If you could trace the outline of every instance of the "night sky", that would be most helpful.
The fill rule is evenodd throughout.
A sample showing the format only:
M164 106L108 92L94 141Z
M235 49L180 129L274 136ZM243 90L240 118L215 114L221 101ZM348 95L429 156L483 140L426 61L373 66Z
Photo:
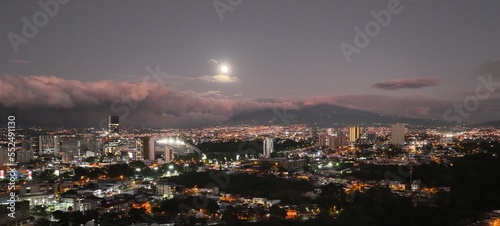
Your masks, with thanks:
M324 103L381 113L443 120L443 114L455 104L472 104L461 118L466 122L482 122L500 119L500 27L500 1L467 1L379 0L375 1L285 0L239 0L115 1L29 1L10 0L2 3L0 14L2 38L0 42L0 110L3 116L13 113L29 122L40 121L49 124L63 124L73 120L88 121L90 125L109 114L120 115L129 125L180 125L193 122L224 121L239 113L271 108L297 108ZM371 41L356 46L357 27ZM44 22L44 9L38 2L58 3L49 7L52 12ZM476 87L484 85L479 76L491 82L480 90L481 98L477 99ZM351 46L354 53L346 58L341 43ZM24 29L26 22L33 23L35 14L36 31ZM219 70L224 64L230 68L225 74ZM372 14L382 15L383 25ZM366 31L366 24L373 25Z

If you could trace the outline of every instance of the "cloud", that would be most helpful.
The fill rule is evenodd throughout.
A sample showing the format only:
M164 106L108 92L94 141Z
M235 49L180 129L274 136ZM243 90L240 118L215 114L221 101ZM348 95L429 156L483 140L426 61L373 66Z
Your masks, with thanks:
M218 83L238 83L239 81L239 79L237 77L233 77L228 75L218 74L220 75L207 76L203 76L199 77L199 79L204 81Z
M218 64L218 61L214 59L210 59L208 60L207 61L207 62L215 64Z
M198 96L203 97L211 97L209 96L218 97L227 97L220 92L222 91L208 90L210 91L200 92L202 93L197 93Z
M21 125L25 125L46 123L48 125L93 125L98 126L105 116L111 114L120 116L125 124L147 126L163 126L190 125L198 123L217 122L222 122L244 113L246 114L267 109L300 109L304 107L320 105L331 105L384 114L433 119L441 119L445 111L453 106L454 102L450 100L442 100L418 96L404 96L400 97L385 95L368 95L318 96L290 100L276 99L232 99L215 90L198 93L191 91L179 91L157 82L122 82L107 80L88 82L65 79L53 76L34 75L30 76L14 76L6 74L0 74L0 116L5 118L9 114L14 114ZM479 121L492 120L499 116L498 99L493 97L480 103L480 108L472 114L468 121Z
M219 91L210 91L202 93L196 93L192 91L177 91L160 83L150 82L123 82L107 80L92 82L86 82L65 79L53 76L34 75L30 76L14 76L0 73L0 111L2 115L8 112L18 113L25 119L29 118L36 122L70 122L95 121L95 125L99 124L100 117L114 113L132 124L147 125L177 125L227 120L236 114L284 106L297 107L290 102L259 102L252 100L243 100L235 101L222 96Z
M411 89L418 89L431 86L436 86L439 84L440 80L431 78L409 78L407 79L399 79L383 81L376 83L372 86L374 88L386 90L390 90Z
M21 60L17 59L19 60L13 60L9 61L9 63L14 64L29 64L32 62L25 60Z

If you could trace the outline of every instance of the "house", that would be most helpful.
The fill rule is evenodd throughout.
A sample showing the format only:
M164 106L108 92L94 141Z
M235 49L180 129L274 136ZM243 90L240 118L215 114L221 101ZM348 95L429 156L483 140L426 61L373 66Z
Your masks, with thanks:
M414 180L411 185L411 190L414 192L420 191L421 181L422 180Z

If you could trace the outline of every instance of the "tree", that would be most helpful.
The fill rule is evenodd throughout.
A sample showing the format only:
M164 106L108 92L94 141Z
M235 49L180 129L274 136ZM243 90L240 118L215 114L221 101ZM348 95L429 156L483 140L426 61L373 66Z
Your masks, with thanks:
M71 212L69 217L69 221L76 224L85 224L86 222L84 218L84 217L83 213L79 211L74 211L76 212Z
M44 218L40 218L36 220L35 219L34 225L37 226L50 226L51 222L48 219Z
M100 177L98 176L105 175L105 172L102 170L98 168L95 168L91 170L90 171L88 174L88 177L91 179L96 179Z
M95 210L87 210L89 211L85 211L85 213L83 217L85 222L87 222L93 220L98 220L99 216L99 212Z
M205 208L209 213L214 213L218 211L219 210L219 206L216 201L209 199L208 198L208 203Z
M135 170L125 164L113 164L115 165L110 165L108 169L108 176L111 178L119 178L120 176L129 177L133 176L135 172Z
M238 225L242 222L241 221L238 216L238 209L232 206L230 206L223 212L222 216L222 220L230 225Z
M270 219L272 221L280 221L284 220L287 215L287 211L284 209L276 205L273 205L270 209L269 207Z
M69 218L69 213L61 211L62 210L57 210L53 212L52 211L52 216L60 222L68 221L67 220L68 216Z
M79 167L75 169L74 172L75 175L74 176L75 179L79 179L83 176L87 176L88 175L88 171L85 168Z
M169 214L175 214L179 213L180 210L179 207L181 204L182 203L180 198L173 198L175 199L165 200L161 202L160 202L158 210L161 212L165 212Z
M103 224L110 224L114 222L118 219L118 215L115 213L103 213L103 214L99 216L99 222Z
M144 169L146 166L144 162L140 161L132 161L134 162L130 162L129 165L130 167L134 169L137 168Z

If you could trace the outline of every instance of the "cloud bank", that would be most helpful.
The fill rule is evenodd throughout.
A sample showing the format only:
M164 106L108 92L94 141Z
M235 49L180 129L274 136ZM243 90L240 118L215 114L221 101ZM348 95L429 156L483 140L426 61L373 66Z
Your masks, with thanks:
M410 78L406 79L399 79L383 81L376 83L371 87L384 90L390 90L411 89L418 89L431 86L436 86L439 84L440 80L431 78Z
M102 117L109 114L118 115L136 124L180 125L186 123L224 121L238 113L255 111L264 109L285 107L296 108L297 106L290 101L278 102L260 102L252 100L241 100L237 101L228 99L223 96L217 91L198 93L191 91L179 91L171 89L167 86L162 84L151 82L132 83L107 80L92 82L83 82L75 80L68 80L53 76L14 76L6 74L0 74L0 108L4 112L10 112L27 114L27 112L37 112L37 114L30 114L26 117L36 118L41 121L50 121L54 119L63 119L57 115L67 116L68 114L90 120L99 120L95 115Z
M363 95L319 96L290 100L264 99L231 99L216 90L199 93L192 91L181 91L175 90L164 84L152 82L122 82L107 80L88 82L65 79L53 76L34 75L30 76L14 76L0 73L0 116L5 117L10 114L16 115L20 124L73 125L98 126L103 118L110 114L120 116L124 125L163 126L174 126L226 121L240 114L246 114L267 109L300 109L304 107L320 105L330 105L385 114L434 119L441 119L443 112L455 103L450 100L441 100L417 96L406 96L400 97L381 95ZM481 103L481 109L473 115L486 121L487 117L499 115L498 98L492 98Z

